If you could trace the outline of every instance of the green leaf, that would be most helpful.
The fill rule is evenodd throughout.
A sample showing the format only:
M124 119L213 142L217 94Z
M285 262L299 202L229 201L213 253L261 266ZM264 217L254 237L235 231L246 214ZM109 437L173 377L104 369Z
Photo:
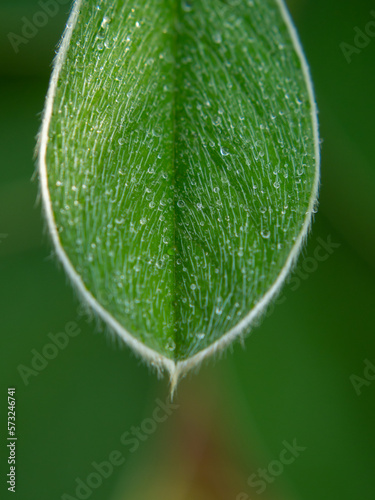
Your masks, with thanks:
M47 220L57 254L82 298L135 350L158 367L167 367L174 380L208 355L220 349L249 328L279 290L299 252L310 223L317 194L319 154L316 112L307 66L286 9L280 0L151 0L77 0L74 5L54 66L40 138L39 158L42 193Z

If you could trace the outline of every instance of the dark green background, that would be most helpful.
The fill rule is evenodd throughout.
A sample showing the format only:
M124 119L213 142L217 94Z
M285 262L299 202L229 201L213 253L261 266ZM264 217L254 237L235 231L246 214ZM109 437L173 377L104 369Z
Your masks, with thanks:
M255 492L247 484L247 477L279 456L284 440L297 442L307 448L260 497L273 499L372 500L375 496L375 380L356 394L349 377L353 374L362 376L366 357L375 364L374 317L375 184L374 139L375 38L348 64L340 49L340 42L353 43L355 25L362 28L372 19L370 11L375 8L371 1L302 0L289 2L311 67L320 113L322 145L322 175L320 207L306 248L298 261L301 269L321 241L330 238L341 246L304 278L285 286L282 300L245 342L245 350L238 344L220 360L208 362L205 367L182 383L178 397L179 407L133 455L119 442L120 435L152 414L156 398L167 399L167 380L159 380L125 348L120 348L115 340L77 314L78 304L62 270L57 267L46 235L37 199L38 183L30 181L34 171L33 152L54 52L69 10L66 4L16 55L6 34L21 32L23 15L30 20L41 9L38 1L2 0L0 4L0 132L1 154L0 187L0 231L0 235L1 379L0 400L1 498L7 498L6 473L6 392L9 385L17 388L17 492L12 498L45 500L60 499L63 493L74 494L76 476L85 479L93 470L90 463L104 461L115 448L122 452L126 461L92 494L91 499L235 500L241 490L251 496ZM49 341L47 334L63 330L69 321L77 321L83 331L26 386L18 373L19 364L30 365L32 349L41 350Z

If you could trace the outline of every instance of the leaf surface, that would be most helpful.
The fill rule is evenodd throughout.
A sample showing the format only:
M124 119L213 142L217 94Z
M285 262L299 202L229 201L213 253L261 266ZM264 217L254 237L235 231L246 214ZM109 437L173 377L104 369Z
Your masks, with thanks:
M280 287L295 260L309 225L317 192L319 158L316 113L307 67L294 31L283 4L276 0L174 0L81 0L75 2L54 67L40 139L40 176L47 219L58 256L85 301L132 347L155 364L167 367L171 373L183 372L248 329Z

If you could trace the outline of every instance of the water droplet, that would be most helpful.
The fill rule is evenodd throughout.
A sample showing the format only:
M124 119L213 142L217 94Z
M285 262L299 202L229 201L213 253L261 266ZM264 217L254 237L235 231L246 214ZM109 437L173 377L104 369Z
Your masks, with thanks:
M155 127L152 131L152 135L155 137L160 137L162 133L162 131L161 127Z
M220 147L220 154L223 156L228 156L230 154L226 149L221 146Z
M271 234L269 230L264 229L264 230L261 231L261 235L264 239L268 239L269 238Z
M146 224L147 220L146 218L142 218L140 221L141 226L142 225Z
M197 339L202 340L205 338L205 333L200 333L196 334Z
M109 21L110 23L110 18L106 16L105 15L102 21L101 26L102 29L106 29L108 26Z
M221 315L223 311L218 307L216 307L215 312L217 315Z
M184 201L180 199L180 200L177 201L177 205L180 209L181 208L185 206L185 202Z
M216 44L220 44L222 42L222 38L220 33L218 32L213 35L213 40Z
M185 12L189 12L191 11L193 7L190 1L184 0L182 3L182 8Z
M196 289L196 285L194 284L193 284L190 286L191 290L195 290Z
M170 351L174 351L176 347L176 345L173 339L171 338L169 338L166 345L166 349Z
M124 138L120 138L119 140L118 138L118 144L121 145L125 144L125 142L126 142Z

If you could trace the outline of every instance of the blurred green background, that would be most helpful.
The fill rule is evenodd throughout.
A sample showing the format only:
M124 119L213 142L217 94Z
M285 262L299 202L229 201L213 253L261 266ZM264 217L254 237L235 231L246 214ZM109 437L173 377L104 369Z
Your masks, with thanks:
M95 500L247 500L251 498L319 500L375 499L375 380L355 390L351 375L363 377L366 359L375 364L374 312L375 188L375 98L375 37L348 62L339 47L342 42L353 44L355 26L363 29L372 18L373 1L295 0L288 2L312 70L320 114L322 145L322 174L320 206L311 234L292 281L283 288L282 296L245 342L245 349L238 343L218 361L211 360L197 373L182 381L176 404L167 420L154 426L149 420L158 404L168 401L167 379L158 380L150 370L82 313L72 290L53 257L37 201L38 183L30 181L34 171L33 151L51 68L51 62L69 10L69 3L55 0L59 11L14 53L8 33L22 34L23 18L30 19L41 10L42 0L1 0L0 5L0 138L1 150L0 195L1 423L1 499L9 495L24 500L91 498ZM26 386L19 373L19 364L31 367L32 349L39 351L50 341L48 334L63 331L69 322L76 322L82 331L41 371L29 377ZM6 437L7 387L16 387L17 411L17 494L7 492L6 475L8 471ZM276 461L286 444L295 441L305 450L280 472L259 496L247 478ZM92 462L105 462L116 449L123 463L115 466L98 487L76 492L78 477L85 483L95 470ZM148 429L134 451L120 437L134 426ZM336 244L325 261L316 261L314 251L329 239Z

